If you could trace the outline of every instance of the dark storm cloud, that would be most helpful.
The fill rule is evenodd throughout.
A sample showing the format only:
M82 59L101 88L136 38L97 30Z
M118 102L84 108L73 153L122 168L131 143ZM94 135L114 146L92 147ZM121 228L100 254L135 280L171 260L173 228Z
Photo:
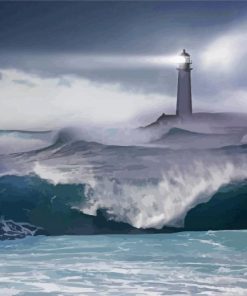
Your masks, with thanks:
M217 89L219 80L212 84L209 73L200 73L200 65L199 54L211 40L215 36L222 34L233 26L241 19L243 19L247 11L247 3L241 2L191 2L24 2L0 2L0 38L1 42L0 57L0 68L15 68L37 73L46 77L55 75L76 74L100 82L119 83L127 90L176 94L176 68L138 69L107 69L95 70L69 66L67 61L59 58L59 54L66 54L73 56L73 54L89 54L156 55L176 53L185 47L192 55L194 67L193 74L193 90L195 95L214 93ZM244 80L235 75L230 83L236 86L244 86ZM240 70L245 71L245 67L243 66Z
M37 3L27 2L1 3L0 20L2 49L14 50L37 51L41 52L48 51L90 52L101 53L161 53L185 46L190 44L189 38L208 36L214 30L220 30L222 26L234 20L241 15L246 5L242 3L227 3L163 2L133 2L74 2L70 3L62 2L41 2Z

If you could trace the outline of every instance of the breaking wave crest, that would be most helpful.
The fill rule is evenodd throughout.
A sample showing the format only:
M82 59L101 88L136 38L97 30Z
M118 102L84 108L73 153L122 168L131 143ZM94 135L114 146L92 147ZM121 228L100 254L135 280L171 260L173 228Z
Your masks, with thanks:
M128 146L110 145L79 139L77 133L65 128L57 133L54 140L54 134L40 134L34 135L49 145L44 148L1 156L0 177L0 216L4 217L0 226L2 237L19 237L43 233L48 235L73 234L123 233L158 232L185 230L231 229L247 228L246 214L247 208L246 196L247 192L246 145L230 145L222 147L222 144L234 139L231 133L229 138L218 136L213 139L219 140L221 147L206 149L187 149L187 143L192 143L188 136L198 137L199 134L173 129L164 138L166 142L168 137L180 136L178 140L168 139L171 144L184 143L184 149L176 149L157 146ZM35 226L37 231L30 233L23 224ZM202 135L204 140L212 140L211 136L206 138Z
M143 180L136 183L132 182L122 184L115 180L104 180L97 182L95 188L93 188L90 195L81 207L81 210L85 213L95 215L98 209L104 208L109 218L118 221L126 222L138 228L155 228L160 229L165 226L183 227L184 218L189 210L201 202L207 202L218 189L225 185L247 178L247 172L244 165L240 166L236 166L231 162L219 164L207 165L201 162L196 162L188 166L184 169L177 166L163 173L162 179L157 182L147 181Z
M0 225L2 236L9 236L5 228L22 223L28 223L40 230L33 235L42 233L50 235L67 234L84 234L140 232L161 232L191 229L195 230L202 229L229 229L247 227L246 214L243 210L243 205L247 210L247 183L245 179L247 175L243 164L242 168L231 163L205 167L204 163L196 162L184 171L179 168L175 168L171 171L164 172L163 177L160 181L143 180L122 183L115 179L99 179L93 186L86 183L76 184L63 184L45 180L36 175L20 176L1 176L0 181L0 215L11 222ZM229 222L229 216L222 215L222 209L227 208L230 203L234 203L234 219ZM213 213L217 216L217 210L221 216L221 222L219 226L217 218L213 221L209 218ZM31 235L25 228L20 228L23 235ZM243 192L236 199L236 195L239 191ZM216 203L215 207L209 207L212 202ZM204 217L203 224L200 218ZM241 209L238 214L237 209ZM236 218L237 214L241 215Z

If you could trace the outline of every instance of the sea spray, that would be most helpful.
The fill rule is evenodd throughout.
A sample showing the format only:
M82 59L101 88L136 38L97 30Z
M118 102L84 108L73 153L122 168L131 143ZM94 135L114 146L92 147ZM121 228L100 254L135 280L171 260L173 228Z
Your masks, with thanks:
M95 215L98 209L105 209L109 219L117 221L126 222L137 228L155 228L159 229L165 226L169 226L182 227L187 212L196 205L203 202L207 202L218 189L222 186L236 180L239 181L247 177L246 164L236 165L232 162L209 164L198 161L194 161L185 169L177 165L163 173L162 179L156 184L152 181L148 180L143 180L143 182L134 182L122 183L114 179L110 180L108 179L98 180L95 187L90 191L90 195L81 206L81 212L88 214Z
M246 145L239 145L224 147L216 149L168 149L163 147L129 146L106 145L74 138L62 133L58 138L47 147L27 152L10 154L1 156L0 185L0 215L16 222L26 222L44 229L45 233L50 235L67 234L80 234L162 232L190 229L230 229L247 227L245 212L240 211L246 203L246 166L247 162ZM215 221L209 219L212 208L208 207L204 212L205 219L199 228L198 210L192 216L191 211L204 203L209 204L212 200L218 203L213 208L216 217ZM227 204L231 204L227 217L238 217L231 220L222 218L219 226L216 214L219 208L227 208ZM177 133L185 135L185 131L174 131ZM239 197L232 194L237 190ZM227 192L222 194L223 186ZM224 200L224 196L228 196L228 201ZM234 187L228 186L234 183Z

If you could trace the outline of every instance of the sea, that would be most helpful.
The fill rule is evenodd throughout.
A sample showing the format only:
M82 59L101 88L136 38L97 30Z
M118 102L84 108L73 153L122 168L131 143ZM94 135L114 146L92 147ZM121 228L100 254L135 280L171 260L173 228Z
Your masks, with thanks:
M200 124L191 123L174 126L160 125L145 129L124 129L108 128L103 130L81 127L69 127L52 130L33 131L5 130L0 132L0 295L177 295L247 295L247 121L227 118L223 121Z
M0 242L0 294L5 296L16 295L100 295L233 295L246 295L247 291L247 230L239 231L224 231L186 232L171 234L122 235L60 236L51 237L43 236L27 237L22 239Z

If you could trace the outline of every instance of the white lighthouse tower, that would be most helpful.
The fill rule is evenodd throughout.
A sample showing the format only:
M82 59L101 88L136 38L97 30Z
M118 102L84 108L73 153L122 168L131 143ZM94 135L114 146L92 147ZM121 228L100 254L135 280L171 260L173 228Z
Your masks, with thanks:
M178 71L178 76L177 97L177 102L176 115L180 118L189 118L192 114L192 106L191 85L191 70L192 70L191 66L192 62L191 61L190 56L183 48L183 50L180 56L181 56L181 63L180 61L177 69Z

